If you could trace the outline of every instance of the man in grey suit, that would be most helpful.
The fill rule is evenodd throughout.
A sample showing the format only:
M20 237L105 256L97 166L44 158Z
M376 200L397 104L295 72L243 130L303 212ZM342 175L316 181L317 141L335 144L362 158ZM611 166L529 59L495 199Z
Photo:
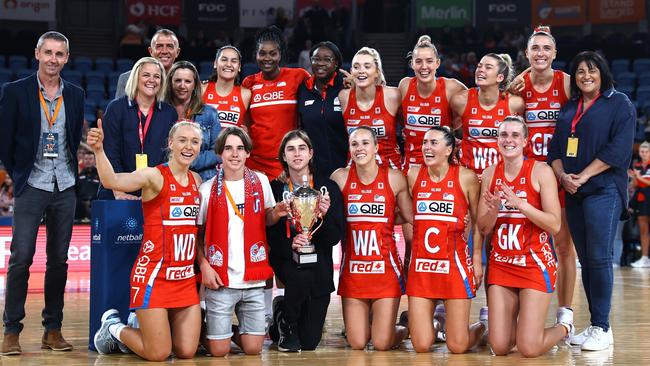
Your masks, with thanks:
M166 72L168 72L180 53L179 42L177 37L173 31L164 28L157 31L153 36L151 40L151 44L148 50L151 56L161 61L164 67ZM119 98L125 95L125 87L131 71L129 70L119 76L115 94L115 98Z

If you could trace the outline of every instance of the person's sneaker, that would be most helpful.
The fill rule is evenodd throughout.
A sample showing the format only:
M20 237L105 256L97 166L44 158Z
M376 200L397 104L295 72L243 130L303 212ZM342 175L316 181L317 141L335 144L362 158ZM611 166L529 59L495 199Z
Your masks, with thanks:
M636 261L631 263L630 265L635 268L650 268L650 258L647 256L642 256L641 258Z
M484 346L488 344L488 308L489 307L485 306L480 309L479 315L479 319L478 319L481 324L483 324L485 330L479 342L479 345Z
M278 344L278 350L282 352L301 352L301 346L299 338L297 332L295 324L289 324L284 321L284 319L281 319L278 329L279 329L280 337Z
M570 343L573 345L582 345L586 340L588 338L593 326L588 326L585 330L578 334L577 334L570 338ZM610 327L606 333L607 337L608 340L610 345L613 345L614 343L613 331L611 327Z
M118 341L110 333L109 326L120 323L119 312L115 309L110 309L105 311L101 318L101 325L99 330L95 333L93 341L96 349L98 353L103 354L115 353L119 350Z
M567 335L563 338L562 343L569 346L571 345L570 341L573 336L575 332L575 328L573 322L573 310L567 307L559 307L557 311L556 319L556 323L565 327L567 331Z
M435 342L446 342L446 311L444 305L440 304L436 306L434 313L434 328L436 320L438 322L436 335Z
M599 351L604 350L610 347L610 341L608 336L606 332L601 328L597 326L592 326L589 335L581 346L581 350L588 351Z

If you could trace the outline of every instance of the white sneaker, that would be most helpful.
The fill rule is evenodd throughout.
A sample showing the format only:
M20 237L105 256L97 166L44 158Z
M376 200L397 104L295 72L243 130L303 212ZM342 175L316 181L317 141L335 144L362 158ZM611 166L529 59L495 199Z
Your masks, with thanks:
M650 268L650 258L647 256L642 256L641 258L636 261L631 263L630 265L635 268Z
M589 335L581 345L581 349L585 351L598 351L605 350L611 346L609 337L607 333L601 328L596 326L592 326Z
M590 326L580 333L575 335L570 338L570 344L573 345L582 345L586 340L588 338L593 326ZM610 327L606 333L609 344L612 345L614 344L614 340L612 327L610 325Z

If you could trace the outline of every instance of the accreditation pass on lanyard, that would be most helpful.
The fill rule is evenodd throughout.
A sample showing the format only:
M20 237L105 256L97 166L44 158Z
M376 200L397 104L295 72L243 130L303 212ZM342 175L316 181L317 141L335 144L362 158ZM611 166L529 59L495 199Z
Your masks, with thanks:
M59 154L59 144L58 133L52 132L52 129L59 113L63 100L63 96L59 96L55 109L51 115L50 114L42 92L39 87L39 100L49 126L49 131L42 134L42 145L43 157L48 158L57 158Z
M137 154L135 158L136 164L136 170L139 170L148 166L147 154L144 153L144 141L152 118L155 102L150 106L144 126L142 120L142 111L138 110L139 129L138 129L141 146L141 153Z
M575 135L576 126L580 121L589 108L591 108L594 104L599 98L601 94L598 94L594 100L587 106L585 108L583 98L580 98L578 102L578 107L575 115L571 123L571 134L569 137L567 142L566 157L576 157L577 155L579 139Z

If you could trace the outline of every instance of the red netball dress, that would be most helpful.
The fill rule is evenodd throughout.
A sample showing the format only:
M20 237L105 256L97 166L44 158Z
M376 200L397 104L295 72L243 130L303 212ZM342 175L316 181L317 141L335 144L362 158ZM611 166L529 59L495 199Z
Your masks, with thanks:
M489 260L488 285L494 284L506 287L535 289L543 292L552 293L555 287L557 266L555 253L548 233L534 224L523 214L517 209L505 205L503 197L493 232L492 241L492 249ZM528 158L524 163L517 177L511 181L507 180L504 173L504 165L502 161L496 167L494 175L490 184L490 191L495 192L503 184L507 184L517 196L537 209L542 209L540 193L535 191L531 181L531 174L536 161Z
M486 110L481 107L478 97L478 88L470 88L468 92L467 102L464 113L461 117L462 123L463 139L461 143L461 165L473 170L480 177L483 171L488 167L496 163L500 160L497 143L498 131L498 127L500 123L509 114L509 100L507 92L504 97L499 97L497 104L490 110Z
M344 189L342 190L346 212L347 230L347 236L339 281L338 294L343 297L375 299L400 297L403 293L403 284L401 263L398 255L395 241L393 237L395 202L395 195L390 187L388 178L389 168L385 166L380 167L375 180L370 184L366 185L361 182L356 173L356 165L352 163Z
M468 203L461 187L459 178L460 166L451 165L444 179L436 183L431 180L427 168L423 166L420 170L412 190L413 195L414 229L412 255L407 284L407 295L427 298L446 299L466 299L475 297L476 288L472 258L464 233L465 229L464 219L468 211Z
M534 89L529 73L524 74L525 87L521 94L525 103L525 120L528 126L529 132L529 147L527 150L527 156L541 161L546 161L548 146L553 135L559 112L568 99L564 87L564 79L565 73L555 69L552 83L548 90L544 92L539 92Z
M203 98L204 103L213 107L218 111L218 117L222 128L233 126L242 126L247 109L242 99L241 90L241 86L234 86L230 94L224 97L220 96L216 89L216 82L208 82Z
M188 184L184 187L176 181L167 164L157 166L164 179L162 190L153 200L142 202L144 219L144 230L141 248L131 273L130 309L171 308L185 307L199 303L194 274L195 244L197 229L196 222L199 206L199 195L196 183L192 174L188 172Z
M417 90L417 79L414 77L410 80L407 92L401 103L404 125L404 150L405 156L402 169L406 173L411 166L420 166L423 164L422 145L425 133L432 127L437 126L451 126L452 118L452 112L450 108L446 94L446 83L444 78L440 77L436 79L436 84L434 92L428 97L424 98L420 96Z
M253 148L251 155L246 164L249 168L263 172L272 180L279 176L283 170L278 158L278 149L282 139L287 132L296 128L298 112L297 105L298 86L311 75L303 69L299 68L281 68L279 76L273 80L266 80L261 72L247 76L241 84L252 92L249 110L251 121L249 133L253 143Z
M372 128L377 135L378 145L378 154L376 155L379 165L386 165L397 170L401 165L401 159L397 143L396 132L396 118L388 112L384 104L384 94L382 86L376 86L376 92L374 102L371 108L366 111L361 110L357 105L356 96L356 89L352 88L349 94L349 99L343 115L349 136L358 126L366 126Z

